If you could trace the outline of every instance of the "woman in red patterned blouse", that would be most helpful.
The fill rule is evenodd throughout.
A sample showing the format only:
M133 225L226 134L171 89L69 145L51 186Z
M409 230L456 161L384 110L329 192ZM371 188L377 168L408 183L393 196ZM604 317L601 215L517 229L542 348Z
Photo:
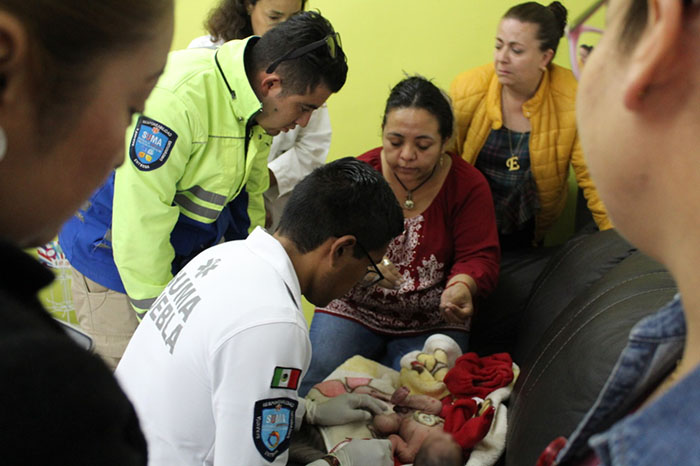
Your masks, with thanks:
M313 353L310 369L303 382L300 392L304 394L346 359L358 354L398 369L400 358L409 351L422 348L424 342L431 334L440 333L452 336L466 352L475 298L487 295L496 286L500 255L493 203L488 184L480 172L460 158L444 152L446 145L452 135L453 121L452 108L446 95L431 82L421 77L409 77L397 84L392 90L386 105L383 122L382 146L358 157L383 173L403 208L405 231L390 243L385 259L378 265L385 279L370 286L357 285L346 296L316 310L310 331Z

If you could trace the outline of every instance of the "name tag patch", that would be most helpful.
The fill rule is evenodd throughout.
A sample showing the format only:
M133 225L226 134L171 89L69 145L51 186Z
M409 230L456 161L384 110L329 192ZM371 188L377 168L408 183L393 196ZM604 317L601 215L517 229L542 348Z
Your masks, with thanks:
M141 115L138 120L132 137L129 152L132 163L140 170L144 171L148 171L156 169L164 164L168 157L178 137L176 133L168 127L156 121Z
M286 451L289 447L291 435L294 429L294 418L298 402L288 398L275 398L256 401L254 409L253 438L256 448L264 459L269 462L273 462L278 456Z

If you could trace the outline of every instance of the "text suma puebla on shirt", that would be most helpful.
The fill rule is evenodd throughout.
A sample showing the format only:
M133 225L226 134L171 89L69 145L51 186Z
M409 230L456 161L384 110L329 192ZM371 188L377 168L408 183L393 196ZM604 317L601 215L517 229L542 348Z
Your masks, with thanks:
M170 352L172 354L181 332L191 313L201 300L194 285L186 273L181 272L169 284L150 309L149 314Z

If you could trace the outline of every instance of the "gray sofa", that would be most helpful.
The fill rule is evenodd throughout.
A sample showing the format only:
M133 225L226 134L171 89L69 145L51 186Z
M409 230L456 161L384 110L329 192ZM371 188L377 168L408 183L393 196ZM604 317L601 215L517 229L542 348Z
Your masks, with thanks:
M519 323L512 356L520 366L521 373L509 402L509 424L505 455L501 462L507 466L534 466L540 453L556 437L569 435L595 400L626 342L630 328L642 318L656 311L672 298L677 291L674 281L662 266L631 246L613 230L576 237L551 256L535 283Z

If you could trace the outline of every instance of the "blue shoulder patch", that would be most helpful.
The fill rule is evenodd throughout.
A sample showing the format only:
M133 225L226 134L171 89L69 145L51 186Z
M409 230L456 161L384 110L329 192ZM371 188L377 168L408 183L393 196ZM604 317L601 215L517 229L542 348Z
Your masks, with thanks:
M146 117L140 116L137 122L131 141L129 151L130 158L132 162L139 170L148 171L156 169L165 163L178 137L176 133L168 127L156 121Z
M290 437L294 429L295 414L298 402L288 398L275 398L256 401L254 409L253 436L254 444L261 455L267 462L272 462L289 448Z

